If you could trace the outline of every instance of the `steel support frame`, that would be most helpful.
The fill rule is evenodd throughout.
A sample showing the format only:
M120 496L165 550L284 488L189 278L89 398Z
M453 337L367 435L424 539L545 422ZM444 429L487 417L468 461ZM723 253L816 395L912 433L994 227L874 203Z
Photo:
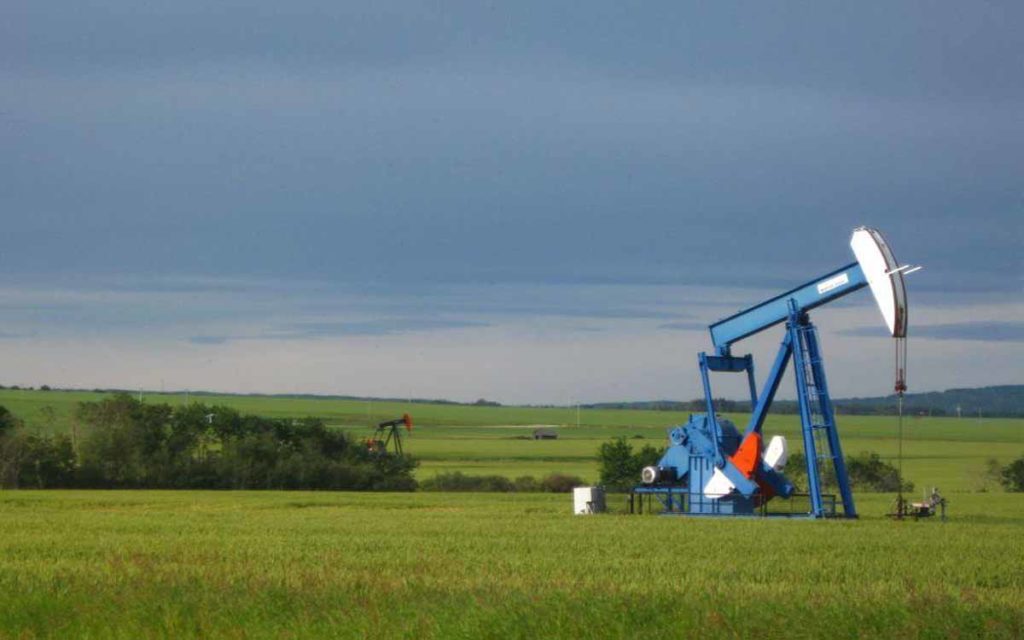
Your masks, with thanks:
M752 405L753 407L757 402L757 395L753 359L751 355L739 357L724 355L711 355L701 352L698 357L698 362L701 375L705 398L706 412L711 423L714 436L713 440L716 453L716 465L720 467L724 464L724 457L720 449L721 430L717 420L710 383L710 371L731 372L746 372Z
M397 421L392 421L379 424L375 432L374 440L379 441L383 441L383 446L385 453L393 443L395 455L404 456L401 438L401 434L398 430Z

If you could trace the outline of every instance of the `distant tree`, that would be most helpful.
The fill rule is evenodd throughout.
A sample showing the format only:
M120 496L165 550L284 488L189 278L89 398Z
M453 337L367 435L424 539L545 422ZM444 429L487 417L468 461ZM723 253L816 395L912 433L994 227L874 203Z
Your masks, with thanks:
M40 390L43 391L51 391L51 387L48 385L45 384L40 386Z
M440 473L422 482L421 489L428 491L457 492L536 492L568 493L575 487L585 485L584 480L576 476L558 473L550 474L539 481L532 476L521 476L512 481L501 475L467 475L460 472Z
M19 423L18 419L4 406L0 406L0 487L17 487L18 468L20 457L21 442L16 433Z
M52 432L56 424L57 417L55 411L52 406L47 405L40 408L40 415L46 426L47 432Z
M12 434L15 428L19 426L19 420L4 406L0 405L0 437Z
M1007 491L1016 492L1024 492L1024 455L1002 469L1000 482Z
M1002 483L1002 474L1003 468L995 457L989 457L985 462L977 476L977 481L976 490L982 492L988 491L993 487L999 487Z
M467 475L457 471L438 474L422 483L422 489L429 491L460 492L511 492L517 490L517 484L500 475Z
M71 424L86 426L77 454L71 436L20 433L20 421L0 406L0 486L44 488L74 486L89 488L168 488L415 490L417 484L412 474L418 463L411 457L377 453L355 443L344 431L328 428L320 419L275 419L241 415L229 409L198 404L182 407L144 403L122 392L95 402L80 403Z
M608 487L623 488L637 484L640 480L640 472L646 466L657 464L664 451L650 445L646 445L637 452L633 452L633 446L622 436L601 444L598 453L600 477L600 483Z
M623 486L637 481L640 469L635 468L632 447L623 436L601 444L598 452L600 476L600 482L607 486Z
M64 488L73 486L75 481L76 461L70 437L64 434L50 436L28 435L23 438L19 458L18 486L22 488Z
M848 476L853 489L869 492L895 492L899 490L901 481L898 469L890 463L884 462L876 452L862 452L854 456L845 457ZM790 455L783 474L801 490L807 490L806 458L802 452L796 452ZM838 486L832 463L823 464L819 468L819 478L822 488L835 490ZM902 485L903 491L913 491L914 483L903 480Z
M529 475L525 475L516 478L513 482L514 490L517 492L536 492L540 490L540 485L534 476Z
M583 486L586 484L583 479L577 476L559 473L553 473L543 478L540 483L540 487L542 491L554 493L566 493L571 492L573 488Z
M880 492L895 492L901 490L908 492L913 490L914 484L901 478L898 468L891 464L882 460L879 454L874 452L862 452L856 456L846 458L846 464L851 483L855 487Z

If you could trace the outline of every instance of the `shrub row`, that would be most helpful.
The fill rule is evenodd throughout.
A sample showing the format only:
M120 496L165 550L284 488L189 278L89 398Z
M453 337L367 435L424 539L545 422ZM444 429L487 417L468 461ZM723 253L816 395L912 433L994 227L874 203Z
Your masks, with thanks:
M537 492L568 493L575 487L586 485L585 481L577 476L557 473L550 474L539 480L529 475L519 477L514 480L498 475L466 475L460 472L453 472L439 474L420 483L421 489L429 491L462 492Z
M94 403L82 403L76 411L76 420L86 428L77 448L67 435L43 436L20 433L16 421L5 409L0 414L0 483L9 487L42 488L277 489L326 489L413 490L417 485L411 474L417 463L410 458L381 453L354 441L343 432L329 429L319 420L310 418L298 421L244 416L231 409L197 404L174 408L165 404L145 404L123 393Z

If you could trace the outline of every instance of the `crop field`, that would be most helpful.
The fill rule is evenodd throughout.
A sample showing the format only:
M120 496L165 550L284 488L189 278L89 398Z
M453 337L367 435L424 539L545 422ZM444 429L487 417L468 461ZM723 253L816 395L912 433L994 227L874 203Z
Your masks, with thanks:
M571 516L571 498L563 494L529 494L123 491L0 491L0 638L67 637L437 637L837 637L1024 637L1024 495L1002 493L983 472L990 457L1004 464L1024 453L1024 420L915 418L905 420L905 476L922 488L937 485L950 500L950 521L892 522L884 517L894 496L856 492L858 521L718 520L624 515L622 496L611 496L612 514L583 517ZM580 411L578 427L575 409L537 409L223 396L199 399L267 416L317 416L358 436L369 434L368 424L410 411L418 423L405 447L421 461L420 478L444 471L515 476L568 472L596 482L595 452L602 441L622 434L636 445L663 443L666 427L685 421L687 415L648 411ZM27 429L47 432L72 430L74 403L101 398L99 394L0 390L0 403L25 420ZM838 417L845 452L876 451L887 457L896 454L894 417ZM772 416L765 433L798 437L795 416ZM530 438L535 425L553 425L560 438L535 442ZM184 403L184 396L154 395L147 402ZM744 416L728 416L742 426Z
M0 493L0 635L7 637L464 637L687 637L692 635L736 637L1020 637L1024 632L1024 563L1020 496L983 494L958 503L951 522L893 522L870 516L854 522L709 520L617 515L573 517L565 495L368 494L291 492L24 492ZM868 513L883 510L886 495L865 498Z

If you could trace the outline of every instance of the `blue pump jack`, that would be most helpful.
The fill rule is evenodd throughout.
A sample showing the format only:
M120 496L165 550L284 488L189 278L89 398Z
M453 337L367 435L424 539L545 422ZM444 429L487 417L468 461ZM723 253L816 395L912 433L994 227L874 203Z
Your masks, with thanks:
M707 413L692 415L686 424L669 429L669 446L657 466L644 468L642 484L634 488L633 495L657 497L666 513L693 515L798 515L819 518L837 516L835 497L822 494L821 465L832 465L842 504L842 517L853 518L857 516L825 374L823 353L809 311L869 286L893 337L900 341L906 339L907 309L904 274L921 268L900 267L878 230L862 227L855 230L850 244L858 260L713 324L709 328L714 351L700 353L698 359ZM796 494L793 484L781 473L787 457L785 440L776 436L766 450L762 449L762 427L790 360L793 364L806 465L808 507L801 511L769 511L766 504L774 496L790 498ZM753 411L742 435L731 422L716 416L710 380L712 372L746 373ZM786 330L763 388L757 392L752 355L733 356L733 344L784 322ZM897 393L906 389L900 355L906 351L897 344Z

